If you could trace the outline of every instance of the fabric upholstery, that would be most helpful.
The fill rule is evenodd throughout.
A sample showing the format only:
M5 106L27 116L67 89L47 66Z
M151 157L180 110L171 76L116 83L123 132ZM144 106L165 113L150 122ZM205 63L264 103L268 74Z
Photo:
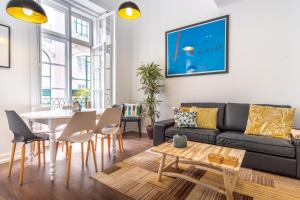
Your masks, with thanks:
M175 114L175 126L178 127L188 127L193 128L197 126L197 122L196 120L197 116L196 112L179 112Z
M239 131L240 131L244 132L246 128L248 119L249 109L250 105L248 104L230 103L229 102L226 106L225 118L225 122L226 130Z
M246 135L241 132L227 131L226 132L220 133L217 137L217 144L222 146L233 147L243 149L249 151L264 153L279 156L287 157L291 158L295 158L295 147L291 143L286 140L281 139L262 136L250 135Z
M212 129L217 130L217 120L218 108L203 108L193 107L189 109L192 112L196 112L197 116L197 126L195 127L199 128L208 129Z
M255 135L260 135L267 136L284 139L291 140L291 130L293 126L295 109L291 108L278 108L267 106L250 105L250 107L248 120L246 129L244 134Z
M154 125L153 136L153 145L156 146L161 144L165 142L165 130L170 127L173 127L175 123L174 119L168 119L170 120L165 120L157 122L156 121Z
M182 102L181 107L193 107L210 108L218 108L217 127L220 130L224 130L225 128L224 122L225 108L226 104L224 103L183 103Z
M271 155L267 154L248 151L247 151L244 158L242 165L243 167L256 170L265 171L271 173L292 177L296 177L296 173L297 163L296 159L289 158Z
M201 129L197 128L184 128L170 127L165 130L165 136L171 138L178 133L182 133L182 134L187 136L188 140L206 143L212 144L216 144L216 136L221 132L218 130Z

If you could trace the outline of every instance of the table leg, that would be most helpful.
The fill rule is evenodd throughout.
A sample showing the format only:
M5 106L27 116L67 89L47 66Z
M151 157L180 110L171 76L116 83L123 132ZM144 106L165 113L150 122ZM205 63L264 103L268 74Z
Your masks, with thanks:
M236 184L238 176L238 173L236 172L229 171L224 169L223 172L224 184L226 195L226 199L229 200L234 200L233 195L233 194Z
M174 166L177 170L178 167L179 157L176 157L175 164L174 162Z
M160 164L158 173L157 180L159 183L161 181L162 173L164 168L165 162L166 154L162 154L162 158Z
M56 166L56 148L55 133L55 129L52 124L52 121L49 121L48 125L50 130L51 130L50 135L50 167L49 174L52 182L53 181L55 180Z
M117 134L113 134L113 146L112 144L113 158L117 157L116 156L116 151L117 153L116 146Z

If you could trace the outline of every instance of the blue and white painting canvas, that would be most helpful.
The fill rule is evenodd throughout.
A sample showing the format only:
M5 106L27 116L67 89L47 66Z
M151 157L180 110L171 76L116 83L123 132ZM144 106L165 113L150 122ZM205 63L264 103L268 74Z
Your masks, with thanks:
M172 77L196 75L223 73L227 73L228 71L228 25L229 15L193 25L170 31L166 33L166 77Z

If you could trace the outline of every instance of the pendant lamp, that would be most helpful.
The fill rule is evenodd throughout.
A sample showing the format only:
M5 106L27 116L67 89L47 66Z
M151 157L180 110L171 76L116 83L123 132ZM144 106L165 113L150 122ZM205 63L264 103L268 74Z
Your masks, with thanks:
M7 4L6 11L7 13L13 17L18 19L24 21L31 23L40 24L46 23L48 20L47 16L43 8L36 2L32 0L12 0Z
M141 15L141 13L139 8L134 2L128 1L121 4L118 10L118 16L121 18L128 20L134 20L138 19Z

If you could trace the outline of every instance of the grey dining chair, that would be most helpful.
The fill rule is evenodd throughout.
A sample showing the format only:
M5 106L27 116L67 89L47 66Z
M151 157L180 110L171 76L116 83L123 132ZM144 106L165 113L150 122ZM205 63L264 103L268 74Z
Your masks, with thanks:
M12 143L11 155L9 167L8 177L10 177L11 176L16 147L17 143L23 143L22 147L21 160L21 164L19 180L19 184L21 185L23 184L24 174L24 167L26 148L26 144L31 143L36 141L38 142L38 146L40 147L40 145L41 141L43 146L44 162L45 165L45 140L49 140L49 136L45 133L39 132L32 132L26 124L21 118L15 111L5 111L7 116L9 127L9 129L13 132L14 136L14 137L11 143ZM38 151L39 165L40 163L40 148L39 149Z

